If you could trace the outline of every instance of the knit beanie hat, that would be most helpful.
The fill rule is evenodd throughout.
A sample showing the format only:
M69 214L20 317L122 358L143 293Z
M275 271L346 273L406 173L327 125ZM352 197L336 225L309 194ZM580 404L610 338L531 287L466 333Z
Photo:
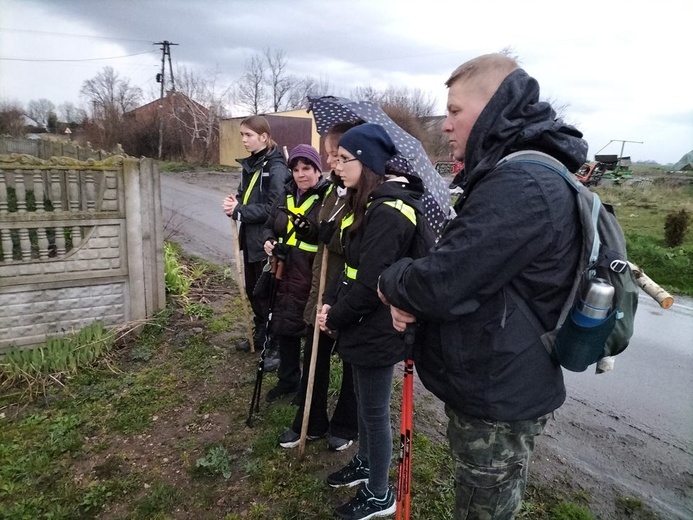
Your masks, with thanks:
M385 175L386 167L386 163L394 157L397 152L394 143L383 127L377 124L370 123L366 123L357 126L350 129L341 136L339 140L339 145L353 155L357 160L377 174L381 175Z
M320 155L316 149L309 145L305 144L298 144L291 152L289 156L288 165L293 169L294 162L299 159L304 159L304 162L307 162L313 165L318 172L322 172L322 164Z

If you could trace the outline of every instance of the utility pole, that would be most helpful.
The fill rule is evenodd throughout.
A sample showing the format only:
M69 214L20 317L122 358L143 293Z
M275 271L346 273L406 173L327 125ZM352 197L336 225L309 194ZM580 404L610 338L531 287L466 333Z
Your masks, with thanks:
M166 56L168 56L169 70L171 78L171 90L175 93L175 85L171 61L170 46L179 44L165 40L160 42L155 42L154 45L161 45L162 54L161 65L161 72L157 74L156 78L157 82L161 83L160 96L160 101L158 114L159 118L159 138L158 157L160 161L162 157L163 139L163 101L165 89L165 70Z

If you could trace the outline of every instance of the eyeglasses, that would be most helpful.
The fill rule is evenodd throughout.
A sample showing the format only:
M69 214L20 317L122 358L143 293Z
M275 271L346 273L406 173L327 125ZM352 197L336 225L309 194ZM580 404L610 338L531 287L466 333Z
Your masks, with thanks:
M356 157L348 158L343 157L345 156L341 156L337 157L337 159L338 162L343 165L349 162L353 161L358 160Z

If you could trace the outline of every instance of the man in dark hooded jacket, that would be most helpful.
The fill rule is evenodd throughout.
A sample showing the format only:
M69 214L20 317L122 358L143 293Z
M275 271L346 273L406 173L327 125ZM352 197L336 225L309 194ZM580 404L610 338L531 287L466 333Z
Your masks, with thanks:
M443 126L456 159L465 162L465 171L456 178L464 191L454 206L457 213L427 258L400 260L383 273L378 284L382 298L390 303L394 327L401 331L416 320L425 322L426 340L414 357L422 383L443 401L449 418L448 435L455 463L456 498L454 518L510 519L519 512L526 483L528 464L536 435L540 434L552 412L564 403L565 389L560 366L553 361L539 339L543 333L554 328L573 281L581 242L580 227L574 193L562 177L541 163L502 159L516 152L528 150L549 154L574 173L585 160L587 145L580 132L560 121L548 103L539 101L539 84L507 56L494 54L478 57L458 67L448 80L448 114Z

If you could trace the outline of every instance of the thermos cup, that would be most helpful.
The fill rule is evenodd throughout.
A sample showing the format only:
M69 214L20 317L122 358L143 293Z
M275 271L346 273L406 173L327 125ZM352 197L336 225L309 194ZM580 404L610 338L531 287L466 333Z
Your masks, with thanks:
M594 327L604 322L609 315L612 306L614 294L614 288L609 282L601 278L592 278L588 283L584 290L580 300L573 310L572 317L575 323L584 327Z

